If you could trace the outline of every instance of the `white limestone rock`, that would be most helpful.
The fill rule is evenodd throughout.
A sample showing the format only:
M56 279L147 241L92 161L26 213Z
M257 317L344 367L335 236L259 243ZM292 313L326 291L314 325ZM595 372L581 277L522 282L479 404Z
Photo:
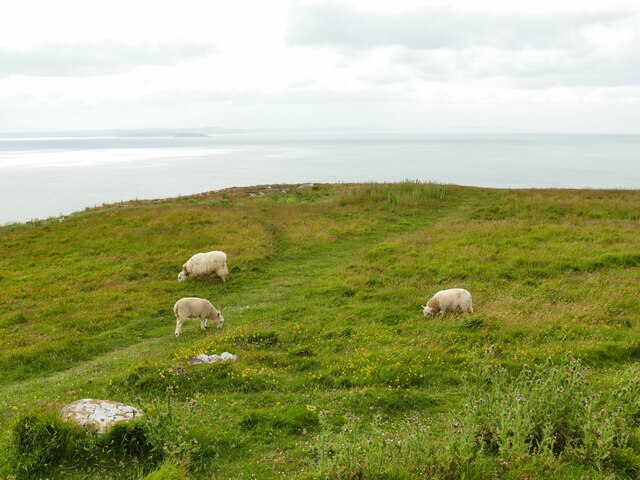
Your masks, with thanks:
M67 405L62 409L61 414L63 418L79 425L95 429L101 434L114 424L143 416L142 411L132 406L117 402L107 400L89 399L88 398L75 401Z
M192 363L213 363L221 361L233 361L237 360L237 356L228 352L224 352L220 355L214 354L211 355L201 354L197 356L192 359Z

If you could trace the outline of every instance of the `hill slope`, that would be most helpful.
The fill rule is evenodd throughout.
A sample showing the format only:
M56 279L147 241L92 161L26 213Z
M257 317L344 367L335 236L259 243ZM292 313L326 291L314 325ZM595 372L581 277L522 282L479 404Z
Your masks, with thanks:
M70 217L1 228L2 268L0 275L0 425L5 445L0 473L55 478L130 478L147 474L162 463L192 478L372 477L386 468L388 476L479 477L495 471L508 476L555 474L559 477L629 475L640 463L637 426L627 421L625 435L586 453L590 432L569 430L571 416L587 415L561 395L567 421L531 420L533 426L508 427L503 437L499 426L468 434L494 439L461 447L454 438L464 436L466 425L456 425L476 381L482 395L505 395L500 401L518 404L494 377L522 379L521 365L543 366L537 378L558 378L563 391L584 375L603 403L622 396L614 387L634 368L640 355L640 235L640 191L493 190L406 182L399 184L289 186L232 190L166 201L120 204L86 211ZM149 450L131 453L96 445L93 437L83 440L82 454L55 453L45 467L15 452L18 427L35 411L44 418L67 402L85 397L105 398L142 405L149 417ZM184 295L208 297L225 315L225 329L201 333L196 321L185 324L183 337L174 338L173 302ZM475 316L449 315L425 320L419 308L436 290L464 286L474 295ZM226 250L231 272L227 283L212 278L175 281L182 264L195 251ZM190 356L226 351L239 355L234 364L190 365ZM518 427L529 434L526 453L515 448ZM543 438L566 439L545 445Z

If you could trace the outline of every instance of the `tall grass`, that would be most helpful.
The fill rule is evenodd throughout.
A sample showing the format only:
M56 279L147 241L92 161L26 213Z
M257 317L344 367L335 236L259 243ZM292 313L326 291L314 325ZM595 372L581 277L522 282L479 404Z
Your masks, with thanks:
M57 478L65 478L85 469L90 469L96 465L101 465L118 479L124 473L118 466L124 462L138 466L140 472L154 467L163 456L162 452L153 443L148 424L139 420L123 424L116 424L101 435L63 420L56 412L37 409L32 409L17 418L11 430L11 437L9 447L10 460L7 466L16 478L26 479L50 477Z
M620 384L605 394L594 390L587 378L587 371L576 358L567 357L560 364L550 361L534 366L525 365L516 376L510 375L504 368L486 361L477 364L474 371L464 382L467 398L459 418L453 425L454 433L451 451L455 458L467 462L479 455L496 456L510 462L534 455L575 458L600 470L611 467L616 454L629 448L629 439L638 427L640 385L637 368L633 367L625 371L619 379ZM634 462L640 462L639 452L634 452Z
M538 465L539 473L548 468L569 470L572 463L592 467L596 472L611 473L619 472L634 477L640 476L640 444L637 439L640 414L640 382L637 367L629 368L619 377L620 384L605 396L594 390L587 379L587 371L576 358L568 357L560 363L551 362L531 367L527 365L515 376L494 362L486 359L476 362L463 382L465 397L463 408L447 417L449 433L432 431L429 425L416 418L410 418L395 428L380 422L365 422L350 414L338 429L323 416L322 429L310 451L310 459L313 469L309 476L313 478L410 478L482 478L511 470L513 475L529 464Z
M443 184L431 182L425 182L417 180L407 180L397 183L369 183L349 191L347 197L341 201L345 204L350 201L369 202L379 202L385 205L392 206L403 206L405 207L422 205L433 200L440 200L444 199L447 193L447 186Z

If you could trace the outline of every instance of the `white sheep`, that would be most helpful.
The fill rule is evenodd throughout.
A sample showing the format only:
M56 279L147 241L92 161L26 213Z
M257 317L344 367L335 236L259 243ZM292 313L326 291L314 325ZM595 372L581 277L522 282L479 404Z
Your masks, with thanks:
M178 276L178 281L183 281L190 276L198 277L210 274L216 274L225 282L228 275L227 256L223 251L211 251L204 253L198 253L194 255L182 266L182 270Z
M176 316L176 324L175 335L178 336L182 333L182 325L188 318L200 318L201 330L205 330L208 326L208 320L217 321L217 327L221 329L224 323L224 319L220 311L215 308L208 300L196 297L183 297L175 303L173 310Z
M467 290L459 288L445 290L439 291L428 301L426 305L422 305L424 316L428 316L438 312L443 313L450 311L455 311L459 310L463 312L473 313L472 300L471 294Z

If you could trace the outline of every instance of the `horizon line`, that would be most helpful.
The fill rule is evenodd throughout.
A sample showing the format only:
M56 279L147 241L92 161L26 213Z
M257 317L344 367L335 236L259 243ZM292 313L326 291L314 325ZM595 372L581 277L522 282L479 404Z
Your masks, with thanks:
M141 136L149 136L155 134L155 136L170 136L187 133L208 135L231 134L241 134L267 132L290 132L294 133L313 132L329 132L338 133L342 131L346 133L351 132L401 132L443 134L501 134L524 135L606 135L635 136L640 135L640 131L635 132L621 131L599 131L577 130L552 131L546 130L527 130L504 127L364 127L357 126L343 127L248 127L242 128L205 126L207 127L141 127L119 128L75 129L51 130L0 130L0 138L10 139L25 138L39 138L39 136L50 136L57 137L68 136L87 137L110 136L137 133Z

